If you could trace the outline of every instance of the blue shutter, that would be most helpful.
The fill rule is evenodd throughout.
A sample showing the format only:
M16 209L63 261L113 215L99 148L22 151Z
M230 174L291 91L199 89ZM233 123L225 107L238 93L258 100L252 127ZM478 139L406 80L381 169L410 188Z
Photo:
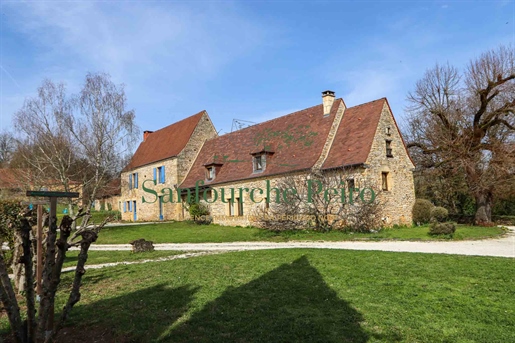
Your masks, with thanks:
M127 205L125 201L123 204L123 212L127 212L127 208L126 205Z
M135 173L135 178L134 185L135 183L135 188L138 188L138 173Z
M161 169L161 183L165 183L165 166L162 166Z
M129 177L129 190L133 189L132 188L132 174L130 174Z
M156 181L157 179L157 168L153 168L153 180Z

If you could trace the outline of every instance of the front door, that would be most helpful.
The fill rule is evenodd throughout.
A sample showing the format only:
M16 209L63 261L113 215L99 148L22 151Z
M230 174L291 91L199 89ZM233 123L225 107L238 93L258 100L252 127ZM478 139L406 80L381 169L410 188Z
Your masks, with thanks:
M137 214L136 201L133 201L133 216L135 222L137 219Z

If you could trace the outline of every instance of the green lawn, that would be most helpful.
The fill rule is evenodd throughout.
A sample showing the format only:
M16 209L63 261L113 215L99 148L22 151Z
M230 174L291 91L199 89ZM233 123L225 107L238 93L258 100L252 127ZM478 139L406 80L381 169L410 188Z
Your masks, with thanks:
M82 298L72 313L63 342L290 342L515 342L515 277L512 259L428 254L304 249L236 252L188 259L117 267L88 271L83 279ZM69 290L72 274L67 272L60 286L62 290ZM55 308L62 308L66 297L61 294ZM5 317L2 322L5 333Z
M103 229L99 236L97 244L123 244L139 238L144 238L155 243L186 243L252 241L269 241L280 242L298 240L323 240L332 241L355 240L448 240L448 237L437 237L428 235L429 226L385 229L377 233L363 234L353 234L337 231L326 233L299 230L294 232L275 233L255 228L236 227L213 225L198 225L188 222L170 222L166 223L111 227ZM474 239L494 237L504 233L503 229L496 227L475 227L459 225L452 240Z
M108 263L114 262L133 261L149 259L155 259L183 253L183 251L159 251L136 253L129 251L88 251L88 259L86 265L90 265ZM68 251L63 267L71 267L76 265L79 251Z

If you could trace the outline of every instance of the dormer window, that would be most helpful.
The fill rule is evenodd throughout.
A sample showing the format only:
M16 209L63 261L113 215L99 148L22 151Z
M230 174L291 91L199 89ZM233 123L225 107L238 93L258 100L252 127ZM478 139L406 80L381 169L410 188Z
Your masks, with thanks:
M206 175L207 180L213 180L215 176L215 168L213 167L208 167L207 170L207 177Z
M267 162L267 158L272 156L274 152L272 151L270 146L264 146L264 147L251 153L253 157L252 161L253 165L253 172L255 173L259 173L265 171Z
M263 171L263 155L256 155L258 156L254 156L254 172Z
M221 163L213 162L209 163L204 165L206 169L206 181L211 181L215 179L217 172L219 172L220 169L222 165Z

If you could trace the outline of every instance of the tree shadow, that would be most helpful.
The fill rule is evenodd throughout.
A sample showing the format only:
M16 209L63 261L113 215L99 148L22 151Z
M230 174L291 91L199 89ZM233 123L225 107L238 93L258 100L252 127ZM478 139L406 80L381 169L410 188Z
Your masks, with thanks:
M345 301L339 298L336 293L327 285L318 271L310 265L308 259L304 256L291 263L285 264L238 288L230 287L220 297L209 303L200 311L194 314L190 319L171 331L162 341L171 342L366 342L370 336L361 328L362 315Z
M103 330L102 335L109 337L106 342L147 342L157 337L186 312L190 303L199 287L184 286L173 288L167 287L165 283L130 293L81 306L80 302L71 312L70 319L66 324L69 330L63 330L64 334L58 337L58 342L88 342L93 341L104 342L104 340L98 338L99 332ZM81 334L77 339L72 337Z

